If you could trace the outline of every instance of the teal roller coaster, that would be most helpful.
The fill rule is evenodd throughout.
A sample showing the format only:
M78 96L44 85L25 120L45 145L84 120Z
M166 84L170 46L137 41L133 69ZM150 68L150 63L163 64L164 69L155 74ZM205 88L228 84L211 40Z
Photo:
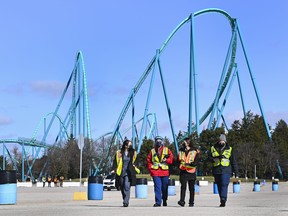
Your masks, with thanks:
M120 114L117 120L113 131L98 136L95 140L103 139L103 137L109 136L111 141L107 145L107 154L102 157L98 163L92 162L91 175L97 175L101 170L102 159L111 159L110 150L114 145L123 139L123 135L129 130L131 133L133 145L139 153L144 138L152 138L158 134L156 116L157 112L151 114L150 109L151 97L155 80L155 74L159 71L171 132L176 150L178 153L178 144L181 140L176 140L175 128L173 124L173 117L168 98L169 98L161 62L161 57L175 35L184 25L188 25L189 29L189 49L190 53L189 60L189 89L188 128L183 137L184 138L195 132L200 133L200 128L204 121L208 121L208 129L214 129L219 126L221 121L225 124L223 115L226 103L229 97L230 92L236 78L238 84L242 107L244 117L247 112L245 107L244 98L237 65L237 51L241 48L244 54L245 61L257 100L260 111L263 118L269 140L271 136L258 92L247 53L237 20L233 18L226 12L220 9L212 8L196 12L191 14L178 25L171 33L160 48L156 49L156 53L151 60L138 81L132 89ZM32 168L35 160L39 155L40 151L51 146L57 145L58 142L67 139L71 133L77 138L79 134L83 134L87 139L92 140L91 135L86 75L83 57L81 52L78 51L75 64L65 89L55 110L44 117L37 127L31 139L0 140L3 145L3 156L10 155L6 143L18 143L22 146L23 158L28 157L26 148L35 150L33 162L28 164L28 170L26 174L33 176ZM213 13L224 16L227 20L231 28L231 36L224 64L222 69L215 96L207 110L201 117L199 113L198 90L198 76L195 46L196 40L194 34L195 19L203 15ZM134 101L141 87L150 76L149 88L147 95L145 107L143 109L143 115L139 121L135 121L135 106ZM72 82L72 100L66 115L62 120L59 115L59 110L62 104L64 98ZM53 144L49 145L45 142L53 124L55 124L55 119L58 119L60 128ZM130 109L131 111L131 127L123 129L122 123ZM40 128L44 124L44 134L41 141L35 141ZM46 123L48 116L52 116L50 120ZM22 178L24 175L24 170L22 170Z

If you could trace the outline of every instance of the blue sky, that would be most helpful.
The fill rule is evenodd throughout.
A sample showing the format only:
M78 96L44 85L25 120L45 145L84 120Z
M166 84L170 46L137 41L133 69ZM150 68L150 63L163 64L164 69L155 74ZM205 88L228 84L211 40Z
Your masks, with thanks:
M55 109L73 68L76 54L79 49L83 52L87 72L92 138L96 138L104 133L112 131L129 94L152 58L176 26L192 13L208 8L218 8L226 11L238 21L267 120L272 129L281 118L288 122L288 107L286 91L287 82L286 67L288 45L287 0L272 0L234 1L224 0L212 1L204 0L198 1L184 0L180 1L150 0L97 1L85 0L80 2L75 0L23 1L2 1L0 7L1 33L0 48L1 73L0 98L0 139L23 137L30 138L43 116ZM215 95L231 34L228 23L223 16L211 14L195 19L197 68L199 76L199 88L200 114L204 113ZM176 132L186 129L188 118L188 62L189 54L185 48L189 37L188 27L176 36L165 51L162 62L173 119ZM161 135L170 137L169 125L158 75L152 97L150 111L156 112L159 131ZM245 92L246 108L254 113L260 113L243 58L240 47L238 66ZM232 91L224 112L228 122L242 118L239 92L235 86ZM148 84L144 84L137 98L136 117L144 114L143 105L146 101ZM130 125L128 120L122 124Z

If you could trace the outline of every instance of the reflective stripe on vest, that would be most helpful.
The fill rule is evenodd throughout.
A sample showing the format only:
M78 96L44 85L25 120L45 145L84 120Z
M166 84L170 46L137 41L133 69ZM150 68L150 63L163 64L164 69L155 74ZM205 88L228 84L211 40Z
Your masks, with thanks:
M214 160L213 166L215 166L213 167L221 165L224 166L229 166L230 164L230 160L229 158L231 157L232 147L229 147L229 149L224 150L222 154L222 159L218 158L220 155L217 151L213 145L211 148L211 150L212 156Z
M194 173L196 172L196 168L195 166L185 165L188 164L193 163L197 154L197 151L194 150L190 151L189 150L187 157L184 151L180 151L179 154L180 166L178 167L182 170L185 170L190 173Z
M159 169L159 167L163 170L168 170L169 168L169 167L166 162L163 162L164 157L167 155L168 155L168 149L167 147L163 147L162 152L161 158L159 161L159 159L154 148L151 151L152 157L152 161L153 165L150 167L153 169Z
M122 157L121 150L118 150L116 153L116 161L117 165L116 174L119 176L121 176L123 166L123 162ZM132 158L132 163L133 165L135 161L137 156L136 151L134 151L133 160Z

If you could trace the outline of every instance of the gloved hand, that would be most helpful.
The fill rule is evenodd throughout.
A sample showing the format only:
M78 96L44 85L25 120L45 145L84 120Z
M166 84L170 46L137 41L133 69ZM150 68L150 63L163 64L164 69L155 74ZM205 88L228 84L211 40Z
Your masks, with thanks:
M189 163L185 163L185 166L195 166L193 162Z
M170 157L170 155L168 154L163 156L165 157L163 158L167 158L166 159Z

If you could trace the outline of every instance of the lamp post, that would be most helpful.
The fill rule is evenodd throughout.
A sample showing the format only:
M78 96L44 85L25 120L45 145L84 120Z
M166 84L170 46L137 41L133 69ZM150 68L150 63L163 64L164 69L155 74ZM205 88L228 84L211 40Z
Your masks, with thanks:
M78 141L78 147L80 150L80 188L78 189L81 189L81 185L82 173L82 152L84 144L84 138L82 134L79 134Z

